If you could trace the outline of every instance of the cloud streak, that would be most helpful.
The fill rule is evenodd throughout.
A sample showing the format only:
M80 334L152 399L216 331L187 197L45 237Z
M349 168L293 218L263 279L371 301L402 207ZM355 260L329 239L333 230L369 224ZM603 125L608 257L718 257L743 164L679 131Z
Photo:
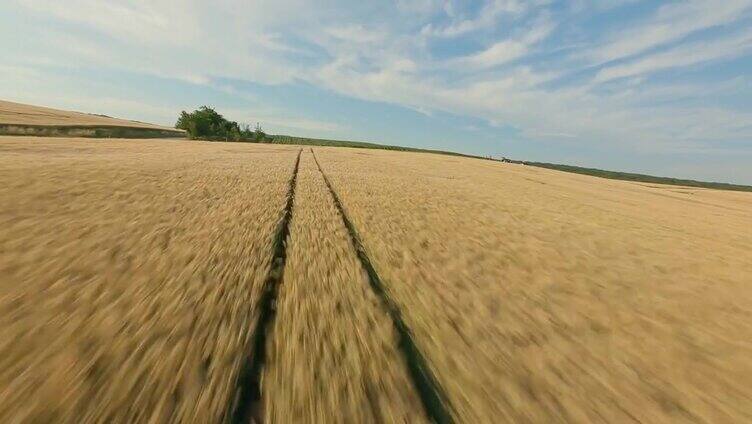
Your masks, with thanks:
M712 0L690 0L670 3L660 7L652 17L610 38L607 42L590 52L589 55L598 63L602 63L633 56L684 38L696 32L719 26L730 24L749 16L749 10L752 5L752 1L746 0L728 0L720 2Z
M724 87L752 71L748 62L752 48L752 0L689 0L666 2L615 0L610 2L538 0L488 0L475 7L459 1L396 0L395 7L337 0L316 4L300 0L219 0L210 4L196 0L73 0L63 3L50 0L14 0L0 7L2 16L22 15L24 26L0 19L0 41L5 53L0 73L26 73L23 82L46 78L47 67L116 71L170 78L245 98L243 91L216 84L220 80L235 80L267 87L312 87L337 96L410 108L434 120L438 112L485 121L491 129L512 128L530 144L542 140L611 152L686 151L712 150L724 144L736 146L752 138L752 120L746 96L752 95L749 83L734 91L709 91L708 87ZM304 113L282 114L278 111L263 118L281 128L336 134L346 130L337 119L309 119ZM0 84L0 93L18 93L10 78ZM724 71L716 74L701 71L710 64Z
M752 46L752 31L747 31L742 33L709 41L693 42L654 54L647 55L639 59L615 66L605 68L600 70L594 79L598 82L603 82L615 79L636 76L673 68L682 67L713 61L737 57L748 53Z

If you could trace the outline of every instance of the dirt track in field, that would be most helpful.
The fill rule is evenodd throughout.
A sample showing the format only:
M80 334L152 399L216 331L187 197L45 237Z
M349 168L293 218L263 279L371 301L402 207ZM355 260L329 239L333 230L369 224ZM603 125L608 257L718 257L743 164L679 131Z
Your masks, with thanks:
M419 399L410 381L406 365L397 348L393 327L378 298L370 289L365 273L357 259L341 219L311 153L304 150L295 198L288 250L288 261L285 268L264 379L265 422L426 422Z
M231 422L239 404L252 401L251 415L263 422L423 422L431 415L400 332L400 320L431 378L435 378L442 405L456 422L743 422L752 420L752 203L751 194L613 181L517 165L429 154L326 148L312 149L331 185L330 191L308 148L303 151L291 203L287 199L299 147L224 143L18 138L0 138L0 422ZM243 391L243 373L256 365L253 345L263 310L270 311L258 381L259 401ZM292 205L283 263L275 268L275 240L288 203ZM279 276L275 302L263 306L264 283ZM361 256L366 255L385 293L376 291ZM342 214L359 236L362 254L357 254Z

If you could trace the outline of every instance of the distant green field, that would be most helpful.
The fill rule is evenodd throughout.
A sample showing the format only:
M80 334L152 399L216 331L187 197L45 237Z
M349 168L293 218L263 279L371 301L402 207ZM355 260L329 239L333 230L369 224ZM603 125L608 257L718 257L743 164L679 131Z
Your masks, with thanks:
M752 192L752 186L713 182L707 182L666 177L661 177L642 174L613 171L567 165L539 162L520 161L514 160L509 162L533 166L611 179L650 183L727 190ZM414 148L363 142L307 138L282 135L274 135L272 143L285 144L308 145L340 147L365 148L443 154L489 160L496 160L486 157L470 155L446 151Z

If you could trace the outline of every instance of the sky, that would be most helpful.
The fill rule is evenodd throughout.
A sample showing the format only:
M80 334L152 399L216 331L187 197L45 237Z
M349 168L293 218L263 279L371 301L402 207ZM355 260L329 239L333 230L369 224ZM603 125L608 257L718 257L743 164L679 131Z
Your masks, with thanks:
M262 125L270 133L363 141L568 164L694 179L752 184L752 0L699 0L665 1L629 0L354 1L246 0L4 0L0 2L0 99L173 125L180 111L208 104L233 121Z

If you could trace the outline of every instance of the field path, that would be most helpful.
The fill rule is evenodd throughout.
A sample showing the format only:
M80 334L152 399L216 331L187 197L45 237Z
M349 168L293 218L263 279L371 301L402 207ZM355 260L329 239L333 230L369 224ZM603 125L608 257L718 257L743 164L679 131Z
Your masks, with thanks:
M366 270L371 287L382 302L392 321L399 337L398 344L407 363L415 387L420 395L424 408L434 423L451 423L452 419L449 413L448 401L442 389L437 382L423 355L417 347L414 341L410 330L405 323L399 308L388 295L361 242L356 229L348 217L346 211L311 148L311 153L333 199L342 220L349 233L352 244L362 265Z
M266 277L260 298L257 305L252 306L259 311L246 359L238 380L237 397L230 406L231 414L229 419L230 423L248 423L260 416L259 409L261 405L262 388L261 373L266 361L266 346L268 333L276 314L276 302L286 262L287 255L286 242L289 236L289 226L291 218L302 150L300 150L297 155L287 191L287 198L282 216L274 233L271 258L271 266Z
M397 349L395 330L379 299L370 289L366 272L359 263L332 198L310 152L305 150L301 161L287 248L287 264L283 274L264 372L264 422L351 422L366 423L389 422L426 422L417 393L410 381L405 362Z

